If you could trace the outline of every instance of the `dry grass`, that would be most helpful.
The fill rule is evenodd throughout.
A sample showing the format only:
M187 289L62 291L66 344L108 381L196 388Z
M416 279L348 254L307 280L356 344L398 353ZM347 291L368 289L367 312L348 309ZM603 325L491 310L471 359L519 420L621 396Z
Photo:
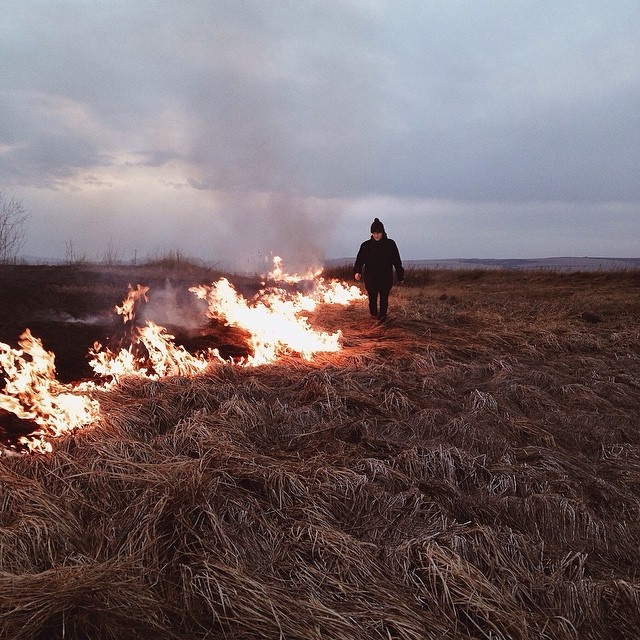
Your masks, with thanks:
M480 272L428 272L392 293L390 325L372 328L363 302L344 310L326 306L313 316L313 324L344 332L344 351L307 363L295 358L256 370L214 365L206 375L153 382L132 379L100 398L104 414L94 429L62 440L50 456L0 459L0 638L23 639L253 638L322 639L398 638L605 639L640 637L640 440L637 411L640 406L640 273L578 274Z

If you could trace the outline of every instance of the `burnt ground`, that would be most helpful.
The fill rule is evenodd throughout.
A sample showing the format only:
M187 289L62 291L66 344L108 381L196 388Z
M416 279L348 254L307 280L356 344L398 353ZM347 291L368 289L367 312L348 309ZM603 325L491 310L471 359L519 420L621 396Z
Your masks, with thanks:
M141 304L141 317L135 321L140 324L149 319L166 328L175 338L174 342L194 353L216 347L224 358L236 358L248 355L245 333L206 318L203 306L188 289L196 284L209 284L219 277L214 271L185 264L182 268L142 267L106 267L82 265L0 265L0 341L18 349L20 337L27 328L34 337L40 339L45 349L55 354L56 378L64 384L94 378L89 362L89 349L97 342L113 350L130 344L122 318L115 311L115 306L122 304L129 287L141 284L149 287L149 302ZM5 441L17 433L31 432L31 426L0 409L0 440ZM257 283L238 279L237 288L246 295L256 291Z

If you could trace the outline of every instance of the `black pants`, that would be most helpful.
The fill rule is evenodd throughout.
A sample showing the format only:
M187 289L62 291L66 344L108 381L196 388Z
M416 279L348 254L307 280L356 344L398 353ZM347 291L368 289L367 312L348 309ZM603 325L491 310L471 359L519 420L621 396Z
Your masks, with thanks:
M381 320L386 318L388 310L388 303L391 286L387 283L367 282L366 286L369 302L369 308L371 315Z

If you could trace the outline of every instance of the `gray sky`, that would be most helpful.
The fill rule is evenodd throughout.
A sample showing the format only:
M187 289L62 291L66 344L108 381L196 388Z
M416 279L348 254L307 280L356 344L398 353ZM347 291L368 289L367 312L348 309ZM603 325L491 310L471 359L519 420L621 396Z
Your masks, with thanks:
M354 256L374 217L380 217L405 259L582 256L640 257L640 3L636 0L500 0L5 0L0 17L0 189L22 200L30 214L24 255L65 258L70 253L93 260L114 252L124 259L155 257L174 252L235 268L256 269L275 253L297 270L327 258Z

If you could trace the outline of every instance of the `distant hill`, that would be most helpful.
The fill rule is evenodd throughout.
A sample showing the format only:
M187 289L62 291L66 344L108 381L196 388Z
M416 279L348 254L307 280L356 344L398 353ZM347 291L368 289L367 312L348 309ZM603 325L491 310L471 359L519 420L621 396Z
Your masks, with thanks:
M640 268L640 258L575 257L553 257L549 258L517 259L482 259L476 258L468 259L406 260L402 262L406 268L444 269L503 269L526 270L577 271L616 271ZM354 263L355 258L342 258L326 261L327 266L335 266Z

